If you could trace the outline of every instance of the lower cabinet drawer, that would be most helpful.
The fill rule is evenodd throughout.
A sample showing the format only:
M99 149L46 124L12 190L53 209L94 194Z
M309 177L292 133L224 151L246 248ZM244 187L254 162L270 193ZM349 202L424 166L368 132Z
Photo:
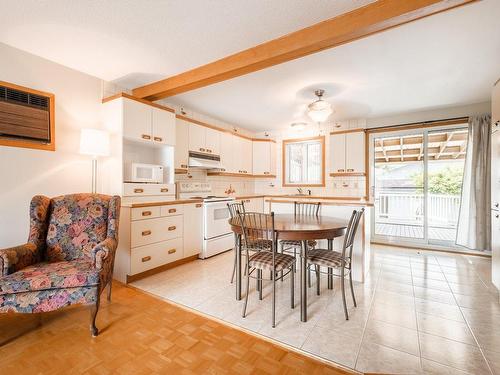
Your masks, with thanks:
M140 220L149 219L153 218L160 217L160 207L158 206L154 206L152 207L136 208L132 208L131 211L131 220L135 221L136 220Z
M183 258L183 244L182 237L170 240L156 243L131 249L130 275L133 275L139 273L170 263L179 259Z
M170 216L183 214L183 205L181 204L177 205L167 205L161 206L160 211L160 216Z
M162 217L145 220L131 221L131 248L150 244L183 236L183 218L180 214L179 216Z

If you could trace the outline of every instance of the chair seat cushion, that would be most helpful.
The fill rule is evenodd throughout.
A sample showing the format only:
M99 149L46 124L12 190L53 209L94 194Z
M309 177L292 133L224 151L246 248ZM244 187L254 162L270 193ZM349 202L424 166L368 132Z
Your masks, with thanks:
M64 288L80 287L97 285L99 281L99 273L88 259L84 259L72 261L46 262L36 264L22 269L9 275L0 278L0 295Z
M342 254L339 252L330 250L322 249L313 249L308 251L308 262L316 265L334 268L342 267ZM349 264L349 259L346 257L346 264Z
M301 241L299 240L283 240L279 242L286 248L297 247L301 248ZM317 241L313 240L308 240L307 242L309 247L313 247L317 245Z
M249 261L249 266L253 268L261 269L266 270L273 270L273 256L272 252L261 251L250 256ZM275 267L277 271L290 267L295 262L295 258L293 256L286 254L275 253Z

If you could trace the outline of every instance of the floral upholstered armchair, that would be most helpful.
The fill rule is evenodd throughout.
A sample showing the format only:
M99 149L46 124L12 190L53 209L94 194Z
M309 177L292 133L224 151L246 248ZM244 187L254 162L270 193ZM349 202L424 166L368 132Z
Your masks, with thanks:
M0 250L0 312L35 313L52 311L69 305L78 304L91 305L91 315L90 328L93 336L98 336L98 331L95 322L99 306L99 295L108 284L108 300L111 295L111 285L115 252L118 242L118 228L121 197L81 193L50 198L43 196L33 196L30 207L30 229L28 243L19 246Z

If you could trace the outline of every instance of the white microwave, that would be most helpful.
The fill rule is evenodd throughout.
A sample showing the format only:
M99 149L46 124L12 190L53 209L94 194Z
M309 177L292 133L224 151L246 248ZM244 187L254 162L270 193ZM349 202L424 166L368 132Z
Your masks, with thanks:
M164 167L161 165L148 164L136 163L128 163L125 169L125 182L142 183L163 183L163 171Z

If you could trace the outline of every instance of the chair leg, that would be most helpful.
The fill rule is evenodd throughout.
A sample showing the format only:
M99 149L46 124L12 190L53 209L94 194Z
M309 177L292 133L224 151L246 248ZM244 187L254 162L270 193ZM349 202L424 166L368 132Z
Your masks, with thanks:
M246 312L248 300L249 290L249 285L250 277L249 272L248 265L245 265L246 280L246 284L245 297L244 305L242 313L242 317L245 318L246 316Z
M231 282L231 285L234 281L235 274L236 270L236 265L237 261L236 256L236 251L235 249L234 257L234 261L232 273L231 280L230 284Z
M258 278L257 283L258 281L259 300L262 300L263 298L263 282L262 280L263 274L262 270L259 269L257 275L258 273Z
M320 293L320 267L317 265L315 265L316 276L317 282L316 288L316 292L319 297Z
M349 277L351 293L353 301L355 307L357 307L357 305L356 301L353 287L352 274L352 270L350 270L349 273Z
M112 277L108 284L107 298L108 302L111 302L112 288Z
M349 320L347 308L346 304L345 287L345 282L344 267L342 267L341 276L341 287L343 304L345 316L346 320Z
M307 271L308 287L310 288L312 286L311 277L311 271L309 267L308 266Z
M284 244L282 243L280 244L281 250L281 254L283 254L284 250ZM280 277L282 283L283 281L283 270L280 271Z
M291 307L293 310L295 306L294 301L294 280L295 266L295 262L292 264L292 268L290 272L291 277L290 275L291 291L290 289L291 295Z
M275 312L276 304L276 279L275 275L276 275L275 271L273 269L272 276L272 283L273 281L272 290L272 327L275 328L276 324L276 310Z
M97 337L99 333L99 331L97 327L96 326L96 319L99 308L100 301L99 288L100 287L97 287L98 291L97 292L97 297L96 301L94 305L91 305L90 312L90 329L92 337Z

